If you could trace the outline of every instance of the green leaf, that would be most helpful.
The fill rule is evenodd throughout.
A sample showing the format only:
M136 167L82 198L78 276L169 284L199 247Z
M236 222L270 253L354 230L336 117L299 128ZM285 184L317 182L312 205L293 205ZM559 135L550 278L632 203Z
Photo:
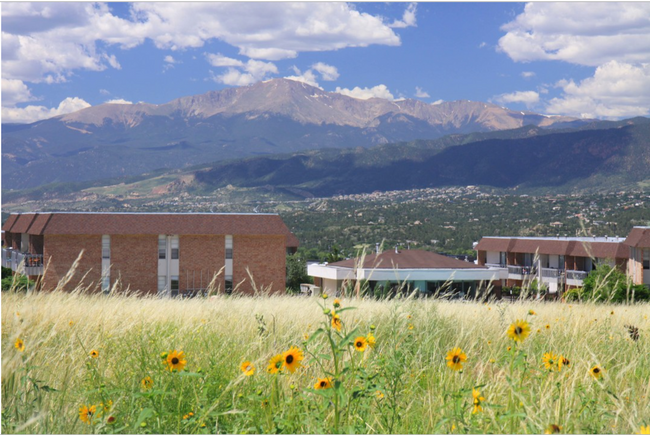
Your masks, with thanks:
M345 311L350 310L358 309L355 307L344 307L346 308L342 308L336 309L336 313L338 314Z
M149 417L153 416L154 412L151 408L146 408L141 411L137 421L136 422L134 426L135 428L139 428L135 430L139 430L141 423L145 421Z
M305 343L305 346L312 342L314 339L324 332L325 331L321 328L319 328L311 335Z
M353 338L357 333L358 329L358 327L354 329L338 343L340 348L344 348L348 343L352 342Z

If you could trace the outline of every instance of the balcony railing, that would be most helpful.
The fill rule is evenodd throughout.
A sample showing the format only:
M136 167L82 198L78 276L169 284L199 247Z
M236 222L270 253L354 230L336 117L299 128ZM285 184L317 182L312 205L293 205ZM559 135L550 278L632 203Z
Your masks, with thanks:
M505 264L489 263L485 263L485 266L491 268L506 268L506 266Z
M572 270L566 270L566 285L583 286L583 280L588 276L588 272L584 271Z
M508 270L509 278L514 279L521 279L525 276L531 275L536 273L536 269L531 266L521 266L507 265Z
M6 249L2 248L2 266L10 269L15 272L21 273L28 276L41 275L43 274L43 255L37 254L22 253L11 249Z
M542 282L551 283L560 283L564 281L565 274L563 269L547 268L541 268L541 278Z

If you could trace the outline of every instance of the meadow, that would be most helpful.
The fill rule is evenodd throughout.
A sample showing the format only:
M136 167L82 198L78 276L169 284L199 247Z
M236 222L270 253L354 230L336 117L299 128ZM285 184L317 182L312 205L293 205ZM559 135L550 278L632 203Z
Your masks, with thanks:
M460 302L414 299L370 300L280 296L268 297L216 297L183 300L65 293L2 293L2 432L8 433L537 433L647 433L650 429L650 306L527 302Z

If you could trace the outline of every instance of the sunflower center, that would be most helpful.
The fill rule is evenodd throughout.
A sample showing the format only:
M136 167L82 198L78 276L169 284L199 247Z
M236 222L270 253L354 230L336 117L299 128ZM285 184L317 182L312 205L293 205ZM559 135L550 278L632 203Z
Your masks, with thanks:
M363 345L364 344L360 341L358 341L357 343L356 341L356 346L358 347L362 347Z
M321 381L320 383L320 387L323 388L325 388L327 384L327 382L325 381Z
M600 373L600 369L599 368L595 368L594 367L593 372L597 374Z
M515 332L518 336L519 335L523 332L522 328L518 326L518 327L515 328Z
M175 358L172 358L171 362L173 365L177 365L179 363L179 359L177 357L173 357Z
M294 359L293 355L288 355L286 358L286 362L287 364L291 364L294 360Z
M453 363L457 363L460 362L460 357L458 355L454 355L452 359Z

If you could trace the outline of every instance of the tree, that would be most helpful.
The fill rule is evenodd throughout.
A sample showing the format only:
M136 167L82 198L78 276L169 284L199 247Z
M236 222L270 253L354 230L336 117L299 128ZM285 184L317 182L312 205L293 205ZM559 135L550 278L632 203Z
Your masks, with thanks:
M606 264L601 264L584 279L582 290L571 292L571 296L576 296L580 299L592 300L598 302L613 302L617 303L650 300L650 291L645 285L634 285L629 277L621 271Z
M292 255L287 255L286 260L286 264L287 288L291 289L294 292L300 292L300 283L313 283L312 278L307 273L307 268L306 261L298 254L294 254Z

